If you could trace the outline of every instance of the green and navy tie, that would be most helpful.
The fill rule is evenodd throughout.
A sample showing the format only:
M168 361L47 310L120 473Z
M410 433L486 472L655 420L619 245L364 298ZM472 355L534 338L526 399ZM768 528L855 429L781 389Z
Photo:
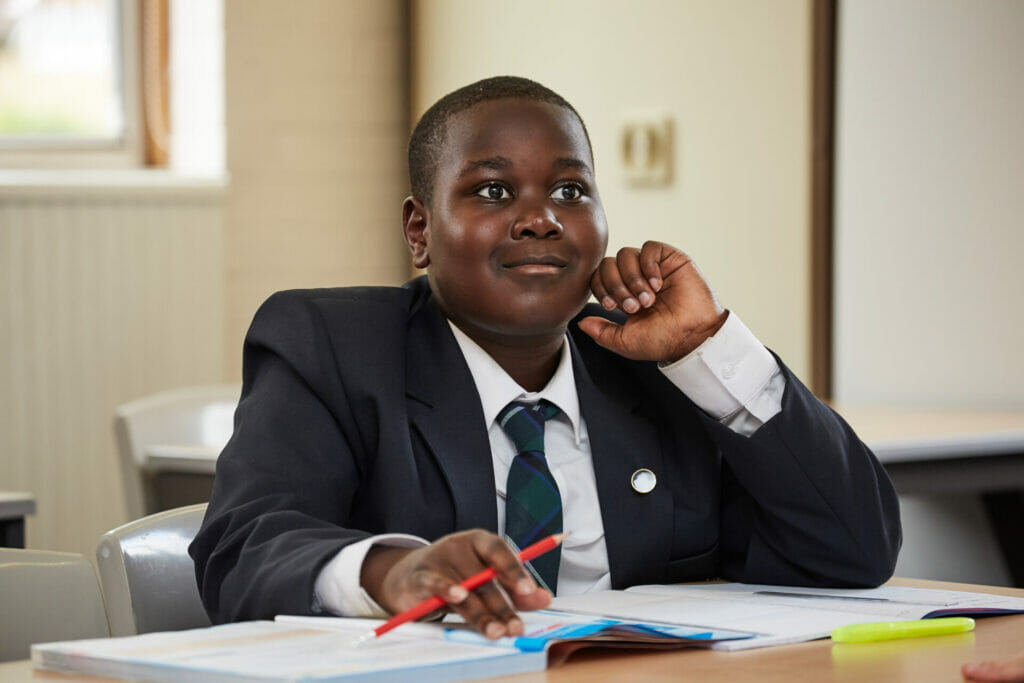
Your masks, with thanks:
M514 401L505 407L498 416L498 423L511 439L518 452L509 469L506 492L506 511L505 532L506 540L518 551L552 534L562 532L562 503L557 485L547 465L544 448L544 422L559 413L559 408L543 399L538 405ZM560 558L560 548L556 548L526 564L539 584L555 594Z

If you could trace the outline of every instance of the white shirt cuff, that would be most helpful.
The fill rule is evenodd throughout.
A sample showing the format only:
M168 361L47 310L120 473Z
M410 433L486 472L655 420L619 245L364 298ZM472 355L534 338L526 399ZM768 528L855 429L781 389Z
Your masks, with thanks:
M754 430L738 429L731 423L731 418L744 411L756 419L757 426L766 422L780 411L785 384L777 361L757 339L734 312L730 312L725 322L718 332L685 357L661 369L664 374L699 407L714 418L743 433L750 433Z
M338 552L323 568L317 577L314 587L314 612L327 612L347 617L361 617L384 618L391 615L374 601L361 585L360 580L363 561L371 548L377 545L384 545L393 547L414 548L428 545L428 541L415 536L404 534L383 534L369 537L347 546Z

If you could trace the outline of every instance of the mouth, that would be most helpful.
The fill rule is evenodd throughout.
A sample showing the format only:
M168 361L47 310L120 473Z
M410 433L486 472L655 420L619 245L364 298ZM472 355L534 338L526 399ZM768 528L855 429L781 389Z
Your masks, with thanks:
M560 273L568 266L568 260L551 254L547 255L527 256L507 261L501 265L506 271L527 275L548 275Z

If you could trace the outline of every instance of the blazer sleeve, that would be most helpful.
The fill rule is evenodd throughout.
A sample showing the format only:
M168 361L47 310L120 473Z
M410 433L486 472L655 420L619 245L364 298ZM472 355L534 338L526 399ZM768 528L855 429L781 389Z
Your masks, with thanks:
M720 544L722 574L727 579L751 583L832 586L877 586L892 576L901 542L898 500L893 485L880 463L844 420L815 396L779 361L787 382L781 411L750 436L741 436L702 413L702 419L720 450L723 462Z
M218 460L214 489L202 526L191 547L201 597L213 623L270 618L279 613L312 613L315 578L323 565L343 547L369 534L345 527L346 511L351 507L359 478L359 465L350 435L357 433L347 405L329 335L319 310L307 296L286 292L274 295L258 310L244 343L242 395L235 416L235 431Z

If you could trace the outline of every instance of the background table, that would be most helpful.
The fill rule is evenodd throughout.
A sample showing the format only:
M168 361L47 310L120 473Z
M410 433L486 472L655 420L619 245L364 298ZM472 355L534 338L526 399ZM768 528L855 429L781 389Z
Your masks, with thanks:
M961 411L874 406L840 405L837 409L871 448L885 467L900 494L923 495L969 494L979 496L990 522L993 533L1014 584L1024 588L1024 537L1021 530L1021 521L1024 517L1024 412Z
M856 405L841 405L836 408L877 455L902 493L973 492L989 490L1024 489L1024 412L961 411Z

